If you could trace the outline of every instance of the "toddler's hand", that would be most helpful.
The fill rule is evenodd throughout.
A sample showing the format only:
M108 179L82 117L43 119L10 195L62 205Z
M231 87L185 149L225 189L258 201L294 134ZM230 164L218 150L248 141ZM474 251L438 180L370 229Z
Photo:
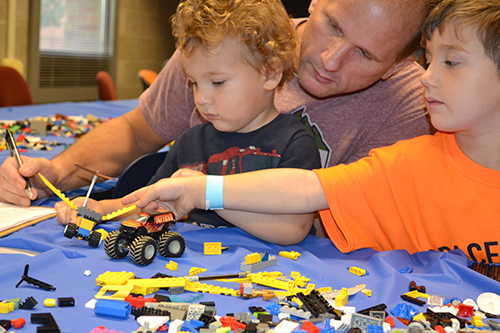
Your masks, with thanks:
M65 203L66 202L61 201L61 202L56 203L54 207L56 211L56 218L58 223L62 225L66 225L69 223L76 223L77 212ZM100 208L99 201L94 200L89 198L86 205L86 208L91 209L95 211L100 212ZM77 206L82 206L86 197L78 197L71 201Z

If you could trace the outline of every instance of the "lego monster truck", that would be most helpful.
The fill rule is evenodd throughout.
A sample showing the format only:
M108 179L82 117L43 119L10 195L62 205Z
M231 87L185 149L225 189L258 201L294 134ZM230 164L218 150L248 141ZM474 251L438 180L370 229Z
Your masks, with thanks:
M119 229L110 233L106 239L104 245L105 251L108 256L114 259L121 259L125 257L130 253L131 260L138 265L148 265L154 260L157 250L163 257L179 257L184 253L186 245L184 239L179 233L170 231L170 226L175 223L175 217L171 211L151 213L142 212L122 222Z

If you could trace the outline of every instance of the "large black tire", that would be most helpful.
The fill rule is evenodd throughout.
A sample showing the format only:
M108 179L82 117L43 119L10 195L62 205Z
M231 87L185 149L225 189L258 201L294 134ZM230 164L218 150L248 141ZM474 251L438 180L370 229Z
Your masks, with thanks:
M93 231L90 236L89 241L88 239L89 246L96 248L98 247L101 242L102 236L102 234L98 231Z
M132 261L136 264L146 266L153 262L154 258L156 257L157 247L156 241L152 237L143 235L138 237L134 240L130 246L130 256Z
M158 250L161 255L165 257L180 257L184 253L186 246L185 240L182 235L176 232L167 232L162 235L158 241Z
M76 224L72 223L68 223L65 228L64 232L64 236L70 239L74 237L77 233L78 229L78 227Z
M116 230L110 233L107 237L105 241L104 247L106 254L110 257L114 259L121 259L125 257L128 253L128 249L126 247L127 241L123 234L120 231Z

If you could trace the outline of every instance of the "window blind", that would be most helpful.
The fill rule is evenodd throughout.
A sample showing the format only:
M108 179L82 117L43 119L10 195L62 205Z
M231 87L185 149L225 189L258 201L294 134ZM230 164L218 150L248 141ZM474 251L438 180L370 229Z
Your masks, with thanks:
M40 54L39 79L40 87L55 87L88 86L96 85L95 74L102 70L110 71L113 52L114 0L41 0L39 48Z

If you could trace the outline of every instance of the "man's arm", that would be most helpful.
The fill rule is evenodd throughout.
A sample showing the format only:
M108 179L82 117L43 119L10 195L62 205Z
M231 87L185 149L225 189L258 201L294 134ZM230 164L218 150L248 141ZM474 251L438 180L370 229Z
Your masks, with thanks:
M133 160L142 155L156 151L166 144L166 140L155 134L150 128L140 109L137 108L124 115L111 120L92 130L51 161L41 158L31 158L23 157L23 167L18 170L12 159L7 159L0 168L0 201L12 203L23 206L28 206L30 202L24 189L25 183L22 176L31 177L35 189L34 194L39 198L51 195L51 193L35 174L41 173L59 189L65 191L79 187L83 185L88 185L89 179L89 173L75 167L75 163L97 170L104 174L115 176L120 174Z

